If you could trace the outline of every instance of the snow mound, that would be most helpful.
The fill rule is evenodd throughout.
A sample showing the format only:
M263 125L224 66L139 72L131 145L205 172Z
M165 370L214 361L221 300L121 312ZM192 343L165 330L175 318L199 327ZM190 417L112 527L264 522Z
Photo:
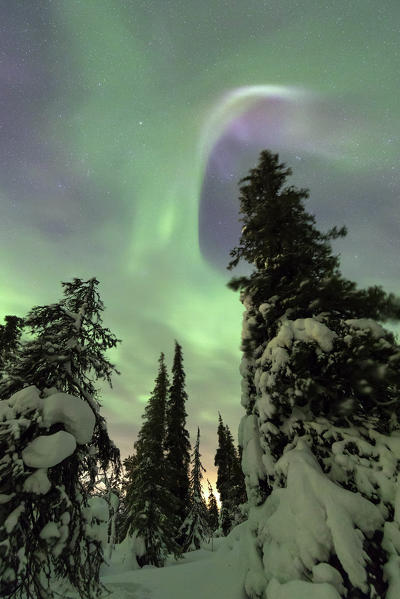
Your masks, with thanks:
M383 524L383 518L379 508L358 494L346 490L334 483L325 476L315 458L305 443L300 441L296 448L285 453L276 465L276 469L287 475L287 488L275 489L260 510L259 533L263 541L263 560L268 579L275 578L283 583L303 579L304 570L313 571L316 576L328 573L326 570L314 568L317 564L328 561L331 554L336 554L352 585L367 593L366 568L367 557L363 550L364 534L369 535ZM341 581L339 573L335 573L333 568L329 572L330 579L334 587L340 585ZM277 593L276 597L287 597Z
M43 400L43 424L46 428L57 423L62 423L67 431L74 436L78 444L85 444L91 441L95 424L95 417L91 409L87 403L79 398L65 393L57 392L50 395Z
M34 468L49 468L58 464L71 455L72 455L76 448L76 441L74 436L67 432L63 431L59 431L51 435L45 436L40 436L34 439L22 452L22 458L24 463L28 466Z
M341 599L341 596L331 585L323 583L316 584L303 581L293 581L282 584L275 578L273 578L268 585L265 598L270 599Z

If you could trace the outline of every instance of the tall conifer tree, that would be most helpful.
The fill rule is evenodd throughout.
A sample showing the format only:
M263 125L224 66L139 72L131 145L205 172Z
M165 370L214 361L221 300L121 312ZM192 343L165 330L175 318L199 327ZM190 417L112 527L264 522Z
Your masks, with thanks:
M221 415L219 413L218 436L218 446L215 457L215 464L217 467L217 488L220 495L221 506L220 517L220 524L223 534L227 535L235 524L240 521L239 505L245 502L245 496L244 479L238 456L229 427L223 423Z
M0 379L2 378L3 374L10 366L15 359L20 345L20 340L24 323L23 319L16 316L8 315L5 318L5 324L0 326Z
M105 422L99 411L98 392L94 384L98 378L111 383L111 374L117 371L104 354L106 350L115 346L119 340L102 324L103 305L97 290L98 281L74 279L72 283L63 283L65 297L55 304L33 308L24 321L34 338L21 346L14 359L8 363L6 375L0 383L0 398L8 400L10 418L3 420L0 426L0 494L5 499L0 511L0 539L9 538L7 547L0 560L0 586L2 591L31 598L52 596L46 585L51 572L61 579L67 579L79 592L81 597L89 599L100 592L99 569L103 559L101 543L93 536L88 523L88 497L94 487L99 468L104 472L111 470L119 478L119 452L109 438ZM48 443L51 437L55 441L54 453L65 451L65 442L79 445L67 459L55 461L48 474L46 468L35 469L26 456L32 444ZM87 422L94 421L94 435L80 432L76 412ZM44 526L50 522L56 532L53 538ZM9 515L14 514L12 535L6 534L10 532ZM43 435L45 427L51 435Z
M219 512L216 498L214 494L213 489L209 480L207 480L208 486L208 499L207 503L208 517L210 532L213 533L217 530L219 521Z
M165 420L166 403L169 384L163 352L159 360L159 367L154 389L145 408L144 421L135 444L136 453L132 483L127 490L126 501L126 507L129 514L129 527L128 534L140 540L144 545L144 550L142 555L138 557L139 565L143 566L149 564L159 567L163 566L166 558L169 553L176 555L180 552L175 540L178 528L178 521L173 508L174 499L168 488L164 456Z
M201 463L200 444L200 431L198 427L196 443L192 456L192 467L190 479L190 505L188 513L184 522L181 528L181 536L183 540L183 547L184 551L190 551L199 549L202 541L208 538L210 533L208 519L208 513L206 503L203 494L201 483L205 469Z
M240 208L243 227L239 245L232 252L231 269L243 258L254 268L250 275L232 280L230 287L241 290L241 299L245 307L243 327L242 403L246 411L240 426L240 443L243 448L242 462L249 500L249 520L248 541L242 557L249 562L245 585L247 596L295 599L299 596L323 596L372 599L399 596L400 588L397 566L400 561L400 548L395 539L400 537L397 509L400 368L400 350L391 333L376 322L400 318L400 301L377 286L362 290L340 275L338 257L332 253L330 241L344 235L346 230L333 228L325 234L317 230L314 217L303 208L308 191L284 185L290 172L276 155L263 151L259 163L241 183Z
M174 506L176 515L182 524L186 515L189 497L189 477L190 449L189 434L186 428L186 411L185 404L187 400L187 394L185 390L185 374L183 366L183 360L182 347L175 341L175 351L172 372L172 383L169 389L166 411L166 427L165 450L167 484L170 492L174 497Z

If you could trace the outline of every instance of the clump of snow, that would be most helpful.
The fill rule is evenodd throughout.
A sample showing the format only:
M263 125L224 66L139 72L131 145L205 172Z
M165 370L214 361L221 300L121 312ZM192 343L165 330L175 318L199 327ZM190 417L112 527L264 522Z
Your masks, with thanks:
M39 468L24 480L23 489L25 492L39 494L46 494L50 490L51 486L50 480L48 479L47 472L47 468Z
M95 424L95 417L92 410L86 402L74 396L64 393L57 392L44 398L43 403L43 424L46 428L57 423L62 423L67 431L74 436L78 444L85 444L91 441Z
M280 328L277 335L269 341L262 356L261 361L262 366L268 361L272 362L271 371L275 372L283 367L289 360L289 354L287 349L291 348L292 344L296 341L311 342L315 342L323 352L330 352L333 348L333 342L337 335L334 331L330 330L325 324L320 322L315 318L306 318L302 319L297 319L293 321L288 319L282 320Z
M25 505L26 504L22 503L17 507L10 513L6 519L4 524L7 534L11 534L18 522L20 516L25 510Z
M30 386L24 388L12 395L9 401L12 405L17 413L24 413L28 411L37 409L41 409L43 400L41 399L39 390L34 386Z
M96 518L98 520L103 522L107 522L109 515L109 507L107 501L103 497L97 496L93 496L89 498L89 507L92 518Z
M387 335L387 331L373 319L363 318L359 319L349 319L344 322L350 327L350 328L363 331L365 330L370 331L374 339L379 339L384 337Z
M337 592L335 588L328 584L321 583L317 584L299 580L289 582L282 584L274 577L269 583L266 592L266 599L341 599L341 595Z
M8 503L15 495L15 493L10 493L12 494L0 494L0 505Z
M255 415L251 414L243 417L240 424L239 433L239 443L243 449L242 458L242 469L246 479L246 485L249 498L255 499L255 502L258 503L259 490L259 480L263 480L266 474L263 459L264 458L263 451L260 445L257 419Z
M343 584L343 579L340 573L333 567L330 564L321 562L312 568L313 581L315 583L323 583L327 582L334 586L339 594L345 594L345 588Z
M326 564L332 554L336 555L354 587L367 593L366 568L367 557L363 550L363 539L382 526L384 519L379 508L359 494L344 489L327 478L306 443L300 440L295 448L286 452L275 465L276 475L282 474L286 479L286 488L276 488L262 505L250 508L248 526L262 548L264 574L269 584L266 597L273 599L308 597L324 597L338 598L342 582L339 572ZM245 584L248 595L260 593L258 580L254 581L251 577L260 579L260 568L253 558L245 558L253 560L248 565L249 572ZM305 572L313 572L315 584L306 583ZM318 587L323 594L316 595Z
M59 431L53 434L45 436L40 436L34 439L22 452L22 458L24 463L28 466L34 468L49 468L55 466L74 453L76 446L76 441L74 436L65 431Z
M88 506L82 510L83 515L86 521L86 532L88 537L93 540L101 542L104 547L107 542L108 534L109 506L108 503L103 497L97 496L91 496L88 501Z
M60 536L60 531L57 525L54 521L50 521L44 526L39 535L42 539L46 540L50 539L59 538Z
M28 386L12 395L9 399L0 401L0 420L11 420L16 418L17 414L25 414L26 412L33 411L37 409L41 409L43 400L40 398L39 391L35 386Z

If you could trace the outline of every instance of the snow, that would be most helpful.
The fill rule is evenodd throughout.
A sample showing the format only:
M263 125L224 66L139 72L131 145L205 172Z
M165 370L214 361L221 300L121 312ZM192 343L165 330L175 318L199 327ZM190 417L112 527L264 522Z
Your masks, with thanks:
M42 404L42 399L40 398L39 391L35 386L30 386L24 388L16 393L11 397L9 401L13 406L17 413L24 413L31 410L40 409Z
M16 418L17 414L24 414L30 411L33 411L37 409L41 409L42 404L42 400L39 395L39 390L34 386L28 386L12 395L9 399L0 401L0 420L11 420Z
M295 341L311 342L315 342L323 352L330 352L333 348L333 342L337 335L334 331L330 330L325 324L320 322L315 318L306 318L293 320L283 319L277 335L269 341L261 358L261 366L268 362L272 362L271 371L275 372L284 367L289 360L290 356L287 350L290 349ZM245 339L249 335L248 324L244 327Z
M60 531L55 522L51 521L46 524L41 531L39 535L42 539L46 540L60 537Z
M266 474L263 461L264 456L259 439L257 417L252 414L243 417L240 424L239 435L239 442L243 449L242 460L242 469L245 476L248 489L253 489L257 494L259 481L264 479Z
M24 512L25 508L25 504L21 503L18 507L13 510L6 519L4 524L7 534L11 534L18 522L20 515Z
M341 597L335 589L330 584L315 584L304 581L293 581L282 584L275 578L273 578L268 585L266 593L266 599L341 599Z
M43 424L46 428L57 423L62 423L67 431L74 436L78 444L85 444L91 441L95 424L95 417L92 410L86 402L74 396L64 393L57 392L43 399Z
M371 319L365 318L360 319L349 319L344 322L350 327L350 328L363 331L369 331L375 339L379 339L387 336L387 331L380 325L375 321Z
M24 463L28 466L34 468L49 468L58 464L71 455L72 455L76 448L76 441L74 436L65 431L59 431L53 434L45 436L40 436L34 439L22 452L22 458Z
M229 599L244 599L243 584L244 569L239 550L239 543L230 536L225 539L214 539L214 552L206 543L201 549L185 554L181 560L168 560L165 568L146 567L141 569L115 572L115 564L118 560L118 549L110 567L103 572L102 581L112 593L109 599L189 599L199 599L214 598Z
M103 497L97 496L93 496L89 498L89 504L91 516L102 522L107 522L109 517L109 507L107 501Z
M32 493L37 494L46 494L50 490L51 486L50 481L47 476L47 468L40 468L32 474L25 479L23 487L24 492Z

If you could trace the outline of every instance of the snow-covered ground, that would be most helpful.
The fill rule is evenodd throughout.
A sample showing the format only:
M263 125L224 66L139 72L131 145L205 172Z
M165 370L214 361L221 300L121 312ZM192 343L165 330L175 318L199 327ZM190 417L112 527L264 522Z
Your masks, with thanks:
M111 592L110 599L215 599L243 599L242 585L244 576L243 567L240 559L238 544L228 539L215 539L211 550L211 545L205 545L202 549L185 554L179 561L169 560L164 568L146 567L139 569L131 570L126 560L126 552L122 549L117 548L113 555L111 566L103 568L102 581Z

